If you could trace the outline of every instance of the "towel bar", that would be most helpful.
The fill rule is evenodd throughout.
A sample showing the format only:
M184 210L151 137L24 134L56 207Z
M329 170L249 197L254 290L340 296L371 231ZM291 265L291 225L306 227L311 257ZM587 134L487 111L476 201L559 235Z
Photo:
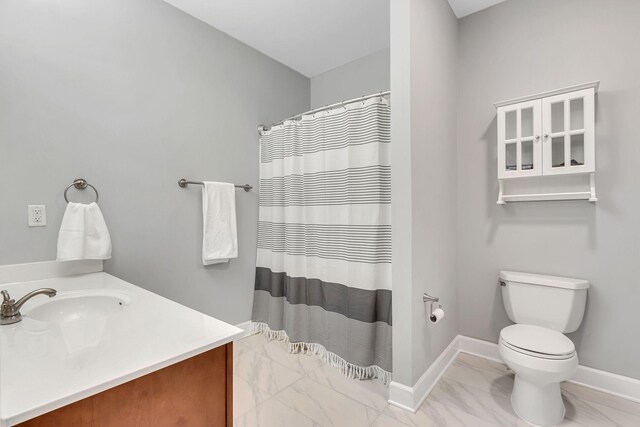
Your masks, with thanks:
M182 188L185 188L188 184L199 185L204 185L204 183L200 181L189 181L183 178L178 181L178 185ZM249 192L253 187L248 184L244 184L246 185L234 185L234 187L244 189L245 192Z

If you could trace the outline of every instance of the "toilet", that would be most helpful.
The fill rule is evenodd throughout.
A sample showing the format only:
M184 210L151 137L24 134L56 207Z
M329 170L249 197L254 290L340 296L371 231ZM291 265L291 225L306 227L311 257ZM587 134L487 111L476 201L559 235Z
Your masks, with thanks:
M504 305L508 316L515 324L501 329L499 341L499 352L505 363L516 374L511 399L512 408L521 419L535 426L550 427L559 425L564 418L565 410L560 391L560 383L571 378L576 372L578 365L578 357L573 342L563 334L576 331L583 319L589 282L585 280L510 271L500 271L500 283Z

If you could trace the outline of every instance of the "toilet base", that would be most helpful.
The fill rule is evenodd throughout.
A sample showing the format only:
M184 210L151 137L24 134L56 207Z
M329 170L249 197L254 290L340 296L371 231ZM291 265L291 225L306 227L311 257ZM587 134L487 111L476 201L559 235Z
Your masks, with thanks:
M536 384L526 380L516 374L514 384L511 400L512 407L517 416L530 424L539 427L554 427L558 425L563 421L565 414L565 407L561 397L560 383Z

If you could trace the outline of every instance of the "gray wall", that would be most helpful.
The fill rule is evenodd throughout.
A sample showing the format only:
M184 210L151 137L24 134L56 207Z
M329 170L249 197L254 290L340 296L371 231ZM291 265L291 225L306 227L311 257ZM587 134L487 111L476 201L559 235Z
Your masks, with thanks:
M3 0L0 5L0 265L54 259L58 228L65 205L61 192L75 177L84 177L100 190L100 204L113 238L113 259L105 263L107 272L233 324L250 319L257 229L257 192L237 192L239 258L224 265L205 267L201 266L201 187L181 189L175 184L180 177L257 184L258 174L257 124L274 121L309 109L309 79L159 0L67 0L63 1ZM47 204L48 227L27 228L27 204ZM81 201L83 196L72 190L72 198Z
M411 189L413 185L411 178L411 86L410 82L411 54L410 48L411 36L410 24L412 0L394 0L390 6L390 84L393 100L391 112L391 130L392 148L391 152L392 188L392 270L393 298L392 302L393 320L393 381L409 386L413 385L413 331L412 322L413 306L411 302L412 294L411 220L412 216L412 204ZM393 395L394 387L390 387L390 400L396 399Z
M496 342L501 328L509 324L496 281L500 268L586 278L592 281L584 322L580 330L570 336L576 344L581 364L640 379L640 343L637 338L640 327L639 304L640 203L638 199L640 178L640 148L637 125L640 114L640 2L632 0L511 0L460 20L459 116L458 171L458 270L461 334ZM510 204L505 207L497 206L496 145L496 115L492 102L601 79L601 86L596 101L596 151L598 204L585 202L549 202Z
M415 383L458 333L455 248L456 240L456 114L457 20L446 0L394 0L391 4L391 50L391 85L393 93L392 126L393 209L394 357L394 380L411 387ZM437 325L428 324L428 318L422 298L424 292L440 297L446 312L446 318Z
M456 233L456 199L454 189L456 184L456 147L457 127L456 112L457 84L456 80L457 58L457 20L447 0L422 0L413 2L411 17L411 134L412 144L411 168L412 182L412 257L413 279L412 303L414 307L413 327L415 344L414 353L414 383L458 334L458 307L456 285L455 237ZM437 325L428 324L421 295L425 292L439 297L446 311L447 317Z
M358 59L344 65L311 78L311 108L316 108L361 96L389 90L390 86L390 49L388 48Z

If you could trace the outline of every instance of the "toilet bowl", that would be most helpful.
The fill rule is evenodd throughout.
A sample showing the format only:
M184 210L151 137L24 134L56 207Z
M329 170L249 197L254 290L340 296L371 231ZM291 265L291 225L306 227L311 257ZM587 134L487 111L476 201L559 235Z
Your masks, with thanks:
M504 361L515 373L515 378L511 401L514 412L522 419L533 425L543 427L550 427L559 425L564 418L565 410L560 391L560 383L572 377L576 372L578 365L578 358L573 343L562 333L549 329L531 325L516 324L506 327L501 331L499 344L499 352Z

